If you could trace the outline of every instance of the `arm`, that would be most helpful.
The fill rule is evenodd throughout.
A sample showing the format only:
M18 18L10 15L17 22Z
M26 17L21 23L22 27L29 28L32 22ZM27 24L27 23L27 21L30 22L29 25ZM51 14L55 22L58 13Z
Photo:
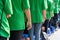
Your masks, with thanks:
M43 17L44 22L46 19L46 10L44 10L42 11Z
M49 21L51 18L52 16L53 18L53 1L48 1L48 6L50 17Z
M47 0L43 0L43 1L42 4L43 2L42 8L42 12L44 22L46 19L46 9L48 8L47 4Z
M31 19L30 10L28 9L25 10L25 14L26 16L28 21L31 22Z
M27 20L27 27L28 29L27 30L31 29L32 25L31 22L31 18L30 11L31 10L27 9L26 8L25 13Z
M32 26L31 21L30 9L29 2L28 0L24 0L23 3L23 9L25 13L26 17L28 21L27 22L27 28L28 30L31 29Z

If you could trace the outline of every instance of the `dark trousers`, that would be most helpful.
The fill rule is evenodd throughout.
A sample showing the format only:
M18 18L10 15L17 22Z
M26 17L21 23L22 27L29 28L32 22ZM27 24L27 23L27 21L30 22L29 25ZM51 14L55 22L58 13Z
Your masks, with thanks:
M8 39L0 36L0 40L6 40Z
M60 20L60 10L58 16L59 18Z
M60 29L60 10L58 16L59 17L58 24Z
M54 19L55 23L53 24L55 24L55 28L57 28L58 22L57 24L58 18L58 14L56 13L54 13Z
M22 30L18 31L11 31L10 37L11 36L9 40L21 40L22 39L22 35L24 31Z
M45 21L42 26L43 27L44 26L45 27L45 31L43 31L47 33L47 28L49 28L49 20L45 20Z
M58 21L58 14L56 13L54 13L54 20L55 22Z

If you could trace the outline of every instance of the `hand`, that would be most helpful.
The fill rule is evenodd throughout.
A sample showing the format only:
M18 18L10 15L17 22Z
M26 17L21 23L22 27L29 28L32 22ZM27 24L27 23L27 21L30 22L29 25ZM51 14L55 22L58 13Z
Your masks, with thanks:
M31 29L32 27L31 21L28 21L27 24L27 30Z
M9 14L6 15L7 19L8 18L12 16Z
M51 18L51 16L49 20L50 22Z
M43 22L45 22L46 18L44 16L43 18Z
M42 30L43 31L45 31L45 27L43 25Z

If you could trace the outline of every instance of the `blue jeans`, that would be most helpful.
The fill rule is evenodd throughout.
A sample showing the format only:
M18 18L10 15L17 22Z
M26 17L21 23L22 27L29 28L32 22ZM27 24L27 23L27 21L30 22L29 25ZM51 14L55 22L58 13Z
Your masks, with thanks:
M34 23L33 22L32 27L29 31L30 40L40 40L40 36L42 23ZM35 37L36 38L33 37L34 35Z

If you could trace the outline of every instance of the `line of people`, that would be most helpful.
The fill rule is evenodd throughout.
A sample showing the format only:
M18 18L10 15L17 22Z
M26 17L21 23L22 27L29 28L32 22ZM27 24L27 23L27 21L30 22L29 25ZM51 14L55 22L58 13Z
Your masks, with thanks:
M40 35L42 30L44 30L47 34L47 28L50 28L50 25L54 26L56 30L57 26L58 16L59 15L60 7L60 0L0 0L0 40L7 40L8 37L9 39L10 40L22 40L22 36L24 32L25 28L27 28L25 29L29 31L28 32L30 40L43 40L43 37L40 37L43 35ZM53 21L50 20L53 19ZM35 35L35 39L34 37Z

